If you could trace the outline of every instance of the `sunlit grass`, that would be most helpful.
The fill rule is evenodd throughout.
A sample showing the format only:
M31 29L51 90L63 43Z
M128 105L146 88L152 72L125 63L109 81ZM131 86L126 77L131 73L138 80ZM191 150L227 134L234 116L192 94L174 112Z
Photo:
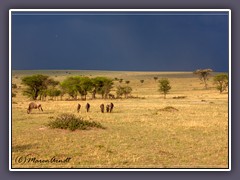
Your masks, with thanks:
M130 81L130 85L133 89L132 96L145 97L142 99L124 99L104 100L100 99L83 101L41 101L44 111L33 110L32 114L26 114L27 108L30 101L26 97L22 96L21 76L32 75L33 71L13 72L13 83L21 87L16 89L17 96L12 99L12 162L13 168L55 168L102 168L106 167L111 168L134 168L138 167L151 168L204 168L208 167L213 168L227 168L228 164L228 96L226 93L222 94L215 90L210 79L209 83L210 89L205 90L197 77L193 76L190 72L185 73L163 72L165 73L147 72L126 72L74 71L66 76L80 74L91 76L98 76L102 75L114 78L115 77ZM47 124L63 113L71 113L86 120L98 122L107 129L91 129L87 131L79 130L74 131L48 128ZM64 164L44 163L31 163L20 164L15 161L17 157L26 155L43 159L49 159L55 156L61 159L71 157L70 161ZM157 91L158 83L154 81L153 76L160 76L169 77L172 88L166 99ZM65 71L57 71L53 72L45 71L40 71L41 74L45 73L58 80L62 80L66 77ZM106 104L111 102L115 105L113 113L101 113L99 106L102 103ZM87 113L84 107L88 101L91 105L90 112ZM76 112L77 103L81 103L82 107L80 114ZM162 111L167 107L174 107L177 111ZM172 99L177 96L187 96L183 99ZM140 83L139 79L144 79L144 83ZM119 85L119 81L115 81L115 85Z

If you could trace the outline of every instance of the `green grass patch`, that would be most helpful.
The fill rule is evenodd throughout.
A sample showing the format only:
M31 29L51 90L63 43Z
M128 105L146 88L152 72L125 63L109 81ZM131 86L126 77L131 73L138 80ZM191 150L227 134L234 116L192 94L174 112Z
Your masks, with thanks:
M83 118L77 117L73 114L71 114L65 113L60 115L54 120L49 122L47 125L48 126L51 128L66 129L68 129L72 131L79 129L80 130L88 130L92 128L98 128L105 129L100 123L92 121L83 120Z

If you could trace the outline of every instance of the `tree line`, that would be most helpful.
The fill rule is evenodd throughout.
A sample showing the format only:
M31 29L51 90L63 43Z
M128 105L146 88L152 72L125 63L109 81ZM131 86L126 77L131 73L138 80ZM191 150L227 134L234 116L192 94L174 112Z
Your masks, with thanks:
M81 100L86 100L88 94L91 94L91 99L96 99L96 95L100 95L102 99L115 98L115 96L109 92L111 92L114 84L113 79L105 77L96 77L92 78L81 76L72 76L68 77L61 82L55 80L49 76L45 75L38 74L38 75L27 76L22 79L22 83L26 86L22 94L34 100L46 100L47 97L50 97L50 99L55 100L59 97L62 98L67 93L70 99L77 100L80 95ZM220 93L225 92L228 88L228 75L224 73L221 73L214 76L213 81ZM204 83L204 86L207 90L208 86L207 82L209 77L213 71L212 69L199 69L193 72L196 75L198 75L200 80ZM116 86L116 94L117 98L129 98L132 91L131 87L127 85L123 86ZM164 94L164 99L171 89L170 83L167 78L163 78L158 80L159 86L159 91ZM159 78L157 77L152 78L156 81ZM130 83L130 81L126 81L126 85ZM144 80L140 80L141 83L144 83Z
M213 82L215 86L216 84L216 89L221 93L227 90L228 88L228 74L223 73L219 73L221 74L218 74L213 77ZM207 83L209 79L209 77L213 71L212 69L198 69L194 71L193 74L198 75L199 78L204 84L205 89L208 89L208 85ZM166 97L166 96L169 92L171 88L169 80L166 78L162 78L164 79L159 80L159 89L158 89L164 96L164 100ZM154 79L157 79L155 76Z
M57 81L50 77L45 75L38 74L38 75L27 76L22 79L22 83L26 86L22 94L34 100L46 100L47 96L54 100L58 97L62 98L67 93L72 100L77 100L80 95L81 100L86 100L87 96L90 92L92 99L96 99L97 94L101 96L101 98L106 99L109 97L114 98L112 97L116 97L110 93L113 88L114 82L113 84L113 79L105 77L98 77L92 78L81 76L72 76L67 78L61 82ZM132 92L132 88L128 86L118 86L116 91L117 97L121 97L124 95L125 98L128 98L128 95Z

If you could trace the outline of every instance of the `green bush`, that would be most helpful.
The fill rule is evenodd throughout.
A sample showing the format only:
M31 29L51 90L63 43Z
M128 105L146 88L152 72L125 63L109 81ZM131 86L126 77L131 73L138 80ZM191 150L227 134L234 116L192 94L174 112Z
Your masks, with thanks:
M224 90L225 92L228 88L228 74L221 73L221 74L216 75L214 78L214 84L218 85L216 87L219 91L221 94Z
M84 120L81 118L76 117L74 114L71 114L66 113L59 115L54 121L50 121L48 124L49 127L52 128L64 129L68 129L72 131L79 129L80 130L87 130L91 128L98 128L105 129L101 124L97 122Z

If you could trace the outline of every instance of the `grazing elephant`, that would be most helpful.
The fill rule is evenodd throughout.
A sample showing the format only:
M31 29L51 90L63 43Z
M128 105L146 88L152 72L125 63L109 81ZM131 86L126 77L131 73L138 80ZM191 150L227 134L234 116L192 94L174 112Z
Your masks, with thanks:
M110 103L110 111L109 109L110 113L111 113L113 109L114 105L113 103Z
M104 113L104 104L101 104L100 107L102 113Z
M106 105L106 112L108 113L110 109L110 105Z
M78 114L81 108L81 105L79 103L77 106L77 110Z
M88 104L87 102L86 107L87 112L89 112L90 106L89 102Z
M43 111L41 104L38 104L34 102L31 102L29 105L29 106L27 110L28 115L30 112L31 114L32 109L39 109L40 112L40 110Z

